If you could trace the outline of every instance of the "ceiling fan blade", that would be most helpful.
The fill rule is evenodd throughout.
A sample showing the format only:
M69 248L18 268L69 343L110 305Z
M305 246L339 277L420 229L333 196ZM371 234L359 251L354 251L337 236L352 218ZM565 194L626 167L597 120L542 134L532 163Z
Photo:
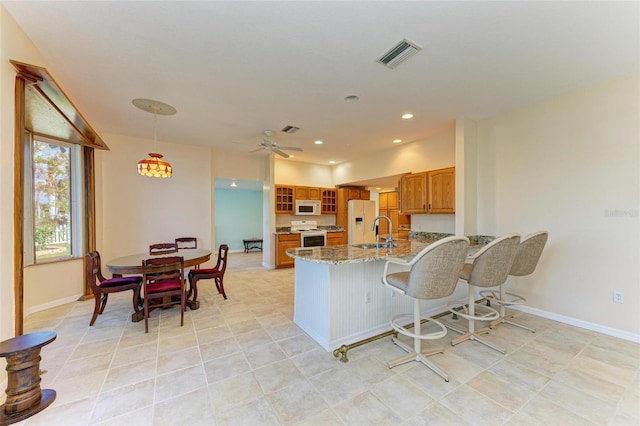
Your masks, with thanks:
M282 150L300 151L303 151L303 149L298 147L293 147L279 146L279 145L276 147Z
M277 148L273 147L275 148L272 148L272 151L276 153L284 158L289 158L290 156L286 153L282 151Z
M260 148L255 149L249 152L250 153L252 153L264 150L265 149L264 147L260 147Z

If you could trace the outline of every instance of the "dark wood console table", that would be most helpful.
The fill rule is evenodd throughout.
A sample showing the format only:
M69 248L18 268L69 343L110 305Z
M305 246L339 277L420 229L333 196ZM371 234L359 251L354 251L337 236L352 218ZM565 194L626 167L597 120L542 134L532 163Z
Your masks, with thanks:
M243 239L244 248L244 252L247 253L251 250L254 249L258 249L262 251L262 249L263 239L259 238L251 238L247 239Z
M8 377L8 383L6 391L7 398L4 405L0 406L0 425L6 425L18 422L34 415L49 406L56 399L56 391L49 389L41 390L40 385L40 354L41 348L56 339L57 335L53 330L22 335L0 342L0 357L5 357L7 362L6 370Z

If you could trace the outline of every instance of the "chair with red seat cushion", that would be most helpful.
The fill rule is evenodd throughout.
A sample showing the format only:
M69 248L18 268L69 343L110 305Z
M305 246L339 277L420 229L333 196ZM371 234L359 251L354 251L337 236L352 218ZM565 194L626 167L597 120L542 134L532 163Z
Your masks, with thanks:
M178 238L175 238L175 242L177 246L178 249L197 249L197 238L195 237L182 237Z
M144 302L145 333L148 333L148 321L150 310L159 307L166 307L176 304L180 304L181 310L181 327L184 323L184 314L186 303L184 272L184 259L180 256L168 256L170 257L150 258L142 261Z
M223 295L224 299L227 299L223 283L224 275L227 266L228 246L227 244L220 244L218 252L218 257L217 262L214 268L191 270L188 275L190 286L190 293L193 292L193 298L191 303L192 309L197 309L198 306L197 301L197 282L201 279L214 279L218 292Z
M108 294L129 290L133 290L133 305L136 315L139 312L138 303L140 296L140 290L142 277L136 276L121 277L108 279L103 276L101 272L101 260L99 252L93 251L85 254L85 279L87 284L91 289L94 295L95 303L94 311L90 323L90 327L94 324L98 315L103 313L108 300Z
M176 242L172 243L161 243L151 244L149 247L149 255L157 255L177 253L178 251L178 246Z

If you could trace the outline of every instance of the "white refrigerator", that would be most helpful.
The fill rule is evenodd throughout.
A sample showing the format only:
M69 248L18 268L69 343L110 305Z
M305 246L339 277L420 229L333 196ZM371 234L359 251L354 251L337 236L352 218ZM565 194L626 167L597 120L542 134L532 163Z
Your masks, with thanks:
M377 216L375 200L348 200L348 244L374 243L376 240L375 230L371 229L373 220Z

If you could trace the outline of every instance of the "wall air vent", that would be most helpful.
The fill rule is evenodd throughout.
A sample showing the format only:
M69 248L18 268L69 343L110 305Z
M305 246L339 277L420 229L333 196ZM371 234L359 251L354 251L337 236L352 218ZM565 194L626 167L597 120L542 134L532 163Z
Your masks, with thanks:
M287 125L282 129L281 130L282 132L289 133L294 133L299 130L299 128L294 126Z
M421 50L421 47L405 39L403 39L396 45L378 59L377 62L391 69L395 69L399 65L407 60Z

